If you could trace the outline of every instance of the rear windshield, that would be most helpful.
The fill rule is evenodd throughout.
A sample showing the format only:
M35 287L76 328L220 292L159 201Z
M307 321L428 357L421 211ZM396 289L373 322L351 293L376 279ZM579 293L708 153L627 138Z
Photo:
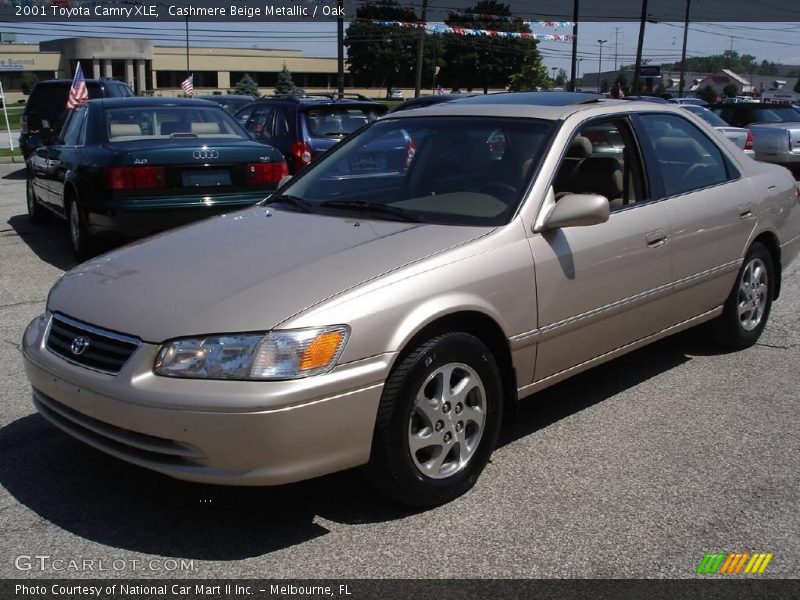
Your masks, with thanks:
M760 107L755 109L751 109L747 114L746 121L762 123L781 122L800 121L800 112L790 107L787 106L783 107Z
M205 107L193 106L145 107L134 107L105 109L106 129L108 140L112 142L118 142L151 139L201 138L206 139L247 139L243 130L223 108L213 106Z
M303 115L309 135L316 138L340 138L375 120L387 110L383 107L324 106L307 110Z
M685 105L684 108L689 111L700 117L705 121L715 127L728 127L728 123L727 123L717 115L708 109L702 107L689 105Z
M27 111L30 114L34 113L38 116L55 122L61 114L65 111L70 88L69 84L65 83L56 85L38 85L28 100ZM87 84L88 93L90 99L99 98L103 96L101 87L97 83Z

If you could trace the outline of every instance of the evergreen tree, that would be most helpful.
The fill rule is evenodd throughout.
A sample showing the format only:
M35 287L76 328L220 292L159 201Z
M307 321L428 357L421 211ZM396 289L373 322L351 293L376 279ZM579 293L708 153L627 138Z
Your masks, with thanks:
M291 94L295 93L297 89L293 81L291 73L285 63L282 69L278 76L275 92L278 95Z
M260 95L257 84L253 78L249 74L245 74L237 83L234 90L236 94L257 97Z

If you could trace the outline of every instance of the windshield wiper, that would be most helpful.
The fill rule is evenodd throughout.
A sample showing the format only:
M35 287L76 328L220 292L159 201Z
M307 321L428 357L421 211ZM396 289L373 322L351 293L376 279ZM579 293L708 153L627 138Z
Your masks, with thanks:
M267 205L272 204L277 202L289 204L299 209L303 212L308 213L314 212L310 204L295 196L284 194L279 194L268 197L264 204Z
M323 202L320 206L324 208L338 208L351 209L359 211L368 211L389 214L410 222L421 222L420 218L410 213L405 209L385 204L374 203L362 200L335 200Z

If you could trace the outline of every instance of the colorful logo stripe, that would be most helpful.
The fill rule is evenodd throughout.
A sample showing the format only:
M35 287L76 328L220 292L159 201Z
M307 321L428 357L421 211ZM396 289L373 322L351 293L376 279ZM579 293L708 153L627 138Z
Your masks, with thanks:
M751 553L706 553L696 570L697 574L763 574L769 563L773 557L773 553Z

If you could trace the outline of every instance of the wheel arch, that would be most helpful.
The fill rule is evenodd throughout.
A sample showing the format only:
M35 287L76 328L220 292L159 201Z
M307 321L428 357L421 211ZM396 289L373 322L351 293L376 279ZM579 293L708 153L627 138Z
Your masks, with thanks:
M489 348L493 355L500 371L504 402L506 411L513 411L517 400L517 381L510 347L507 336L498 322L487 313L472 309L464 309L436 316L419 326L402 344L393 366L399 364L404 357L425 341L443 333L462 332L475 336ZM506 412L507 416L513 412Z
M773 300L777 300L779 296L781 287L781 263L780 246L777 237L774 232L768 231L764 231L757 235L754 239L752 243L760 243L766 247L772 259L775 278L775 282L773 290Z

